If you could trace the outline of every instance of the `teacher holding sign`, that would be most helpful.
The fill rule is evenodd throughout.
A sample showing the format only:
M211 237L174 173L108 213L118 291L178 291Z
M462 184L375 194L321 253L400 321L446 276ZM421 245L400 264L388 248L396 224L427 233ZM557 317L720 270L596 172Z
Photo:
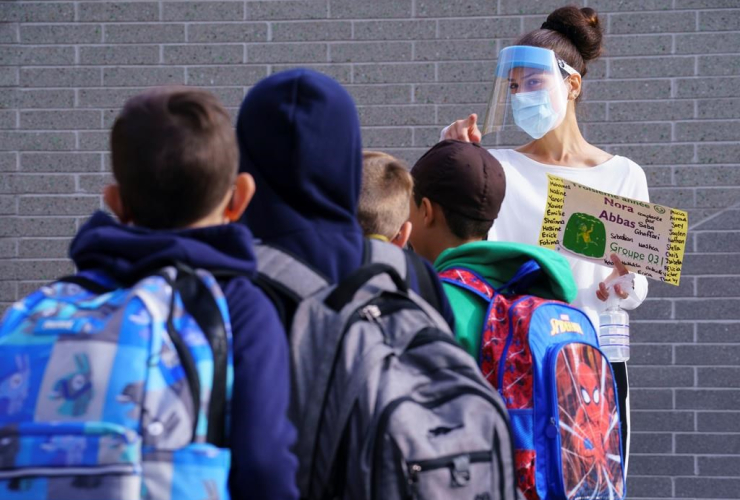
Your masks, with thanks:
M502 163L506 176L507 192L498 217L489 234L489 240L517 242L537 245L543 220L548 190L548 174L552 174L598 190L647 202L649 197L645 174L641 167L627 158L610 154L587 142L579 130L576 112L588 63L598 58L602 51L602 31L597 14L593 9L568 6L556 10L549 15L542 27L520 37L513 46L503 49L499 56L494 85L484 126L484 133L505 131L516 126L534 139L516 149L493 149L488 151ZM568 255L569 260L579 292L573 305L585 311L598 331L600 312L604 310L610 281L628 272L619 259L612 257L614 269ZM629 420L628 383L625 363L613 363L619 393L626 472L627 451L629 447ZM473 114L466 119L457 121L442 131L442 138L480 143L482 135L476 124L477 116ZM628 293L616 286L614 290L624 299L621 306L625 309L636 308L647 296L647 279L637 274L634 278L634 292Z

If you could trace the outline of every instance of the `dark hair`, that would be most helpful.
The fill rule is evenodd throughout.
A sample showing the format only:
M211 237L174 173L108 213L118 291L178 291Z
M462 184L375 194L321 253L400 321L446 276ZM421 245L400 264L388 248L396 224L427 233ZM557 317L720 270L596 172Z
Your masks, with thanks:
M469 218L454 211L438 203L436 204L440 206L445 217L446 223L450 231L457 237L461 239L468 240L479 238L486 239L488 233L495 220L481 220ZM413 196L416 206L420 206L425 195L419 191L415 183L413 190Z
M357 219L365 235L377 234L392 239L409 217L409 201L413 184L413 180L404 162L388 154L374 151L363 151L363 171L362 188L359 200Z
M207 215L221 202L235 179L238 167L238 151L235 135L229 115L214 95L201 89L181 87L165 87L147 91L128 100L114 123L111 134L112 171L120 189L122 202L135 224L152 229L174 229L184 227Z
M587 70L587 63L598 58L602 54L603 48L602 44L603 32L596 10L586 7L582 8L570 5L554 10L540 28L523 35L514 43L518 45L527 45L550 49L559 57L585 77Z

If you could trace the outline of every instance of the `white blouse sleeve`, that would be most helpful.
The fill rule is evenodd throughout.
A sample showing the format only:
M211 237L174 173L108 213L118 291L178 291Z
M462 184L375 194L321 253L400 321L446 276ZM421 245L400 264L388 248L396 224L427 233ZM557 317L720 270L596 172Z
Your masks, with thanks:
M634 290L626 300L622 301L620 305L623 309L630 310L637 308L644 301L647 296L648 290L648 281L646 277L635 273L634 286ZM649 202L649 194L647 182L645 174L641 167L633 163L632 175L635 175L635 185L633 186L634 192L627 194L628 197L642 201Z

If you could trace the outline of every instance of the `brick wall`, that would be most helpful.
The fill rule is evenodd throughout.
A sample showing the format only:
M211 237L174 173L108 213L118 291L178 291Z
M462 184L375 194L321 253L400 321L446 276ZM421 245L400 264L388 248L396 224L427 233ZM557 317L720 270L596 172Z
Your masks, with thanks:
M50 278L73 270L65 255L70 238L92 210L101 207L100 190L107 181L107 130L125 98L152 84L181 83L211 88L234 112L250 85L274 71L300 64L324 71L349 87L360 109L365 146L388 150L412 162L437 139L440 126L474 111L482 113L498 50L522 32L538 27L548 12L563 4L564 0L372 0L206 2L0 1L0 268L0 309ZM652 285L649 299L632 315L634 347L631 364L634 434L629 486L631 498L740 498L740 222L740 0L586 0L600 12L607 29L607 57L590 67L582 108L582 126L587 138L610 151L628 156L645 167L653 201L689 210L692 229L681 287Z

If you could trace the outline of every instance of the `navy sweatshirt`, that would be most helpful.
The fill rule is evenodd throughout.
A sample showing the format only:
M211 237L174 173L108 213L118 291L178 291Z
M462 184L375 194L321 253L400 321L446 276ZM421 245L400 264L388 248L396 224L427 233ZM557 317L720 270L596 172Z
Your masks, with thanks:
M363 234L356 218L362 175L362 147L359 118L352 98L340 84L327 76L308 69L294 69L275 74L259 82L247 95L241 107L237 121L237 134L240 150L240 170L254 175L257 191L245 213L245 221L256 236L265 242L284 249L316 268L332 281L337 282L360 267L363 261ZM431 265L425 263L443 315L453 329L455 317ZM416 276L411 275L412 287L419 291Z
M230 438L232 455L231 498L295 499L299 496L295 483L296 459L289 450L295 439L295 430L286 415L289 399L289 362L286 336L273 306L260 290L247 278L256 274L256 264L252 249L252 235L244 225L236 224L172 231L153 231L137 227L120 225L104 212L98 212L81 228L70 248L70 255L80 271L101 270L110 276L123 278L156 265L176 260L197 268L227 270L245 275L221 283L231 315L234 355L234 387L231 420L232 432Z

